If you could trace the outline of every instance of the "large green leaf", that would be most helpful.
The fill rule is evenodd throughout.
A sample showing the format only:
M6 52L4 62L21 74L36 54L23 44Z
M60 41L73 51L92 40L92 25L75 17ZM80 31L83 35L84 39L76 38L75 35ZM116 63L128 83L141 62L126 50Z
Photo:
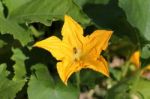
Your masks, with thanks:
M150 58L150 44L146 44L142 49L142 53L141 57L145 59L146 59Z
M148 46L149 46L150 42L150 27L149 29L150 25L150 1L148 0L144 0L144 3L143 0L119 0L119 4L121 8L124 8L122 9L126 12L127 18L127 19L133 27L134 26L138 30L142 38L141 41L142 39L141 43L142 43L141 45L143 46L142 51L142 58L146 58L145 59L150 57L150 50ZM145 40L148 42L143 42Z
M7 6L9 13L10 13L16 9L17 8L30 1L32 0L3 0L4 4Z
M150 41L150 27L149 29L150 23L150 1L148 0L144 0L144 3L143 0L119 0L119 4L121 8L123 8L126 13L128 21L135 27L140 31L141 36L143 36L146 40Z
M0 3L0 17L3 17L4 16L3 11L4 10L1 0Z
M24 80L25 78L26 72L25 63L24 62L27 58L22 52L20 49L12 49L13 52L13 56L10 58L15 61L15 64L13 65L15 77L14 75L13 80Z
M135 28L134 28L130 25L126 19L125 13L118 5L118 0L73 0L79 5L80 5L83 10L92 20L95 24L96 27L103 29L108 29L113 31L113 34L111 38L111 45L108 47L110 48L109 52L111 52L108 54L112 55L116 54L120 56L125 56L123 57L129 58L130 54L138 47L138 34ZM89 29L90 31L92 30L90 29Z
M150 98L149 91L150 87L149 84L150 86L150 81L144 79L140 77L141 75L140 71L139 73L138 71L136 74L129 76L131 77L125 78L123 79L111 88L108 92L105 98L106 99L134 99L136 97L138 99L148 99Z
M24 85L24 81L16 81L10 80L2 75L0 75L0 99L14 99L16 95L16 92L17 94L19 90L20 91L21 90L23 85Z
M8 44L7 43L0 39L0 47L1 49L4 45Z
M29 83L28 91L28 95L29 99L77 99L78 95L78 90L77 92L76 88L70 86L66 86L62 84L59 83L61 82L58 82L55 84L51 76L50 75L48 70L46 66L41 64L37 64L33 66L32 70L35 71L31 76Z
M0 65L0 99L14 99L17 93L21 90L24 85L26 80L25 76L26 74L24 64L24 62L26 58L22 52L20 51L22 50L17 49L13 49L14 56L13 54L12 58L15 62L14 69L15 74L12 80L7 78L7 77L9 73L10 72L6 70L6 65L4 64Z
M1 17L0 18L0 30L1 34L6 34L7 33L12 34L14 38L20 41L22 45L26 45L27 43L32 41L31 33L20 26L16 23L10 20L5 19Z
M106 96L105 99L131 99L129 97L129 93L128 93L130 85L131 87L132 85L133 84L127 81L122 81L118 83L114 86L108 91Z
M11 19L22 23L27 22L31 23L34 22L40 22L45 24L46 25L50 25L52 21L58 20L59 19L63 19L63 16L66 14L70 15L74 18L81 23L85 25L88 25L90 21L90 20L82 11L72 0L54 0L56 1L50 0L33 0L29 2L20 7L15 10L10 14L9 19Z
M110 1L108 0L74 0L78 5L82 7L87 4L106 4Z
M83 85L84 87L84 85L89 87L90 88L91 88L95 87L95 84L99 84L102 80L103 76L98 72L97 72L90 70L84 70L84 69L80 71L80 75L81 79L80 78L81 82L80 80L81 85Z
M141 96L145 98L143 99L150 99L150 93L149 95L150 85L150 81L145 79L140 79L137 85L136 85L134 90L140 94L143 95Z
M7 67L7 65L5 64L1 64L0 67L0 75L4 75L2 76L7 77L9 73L6 69Z

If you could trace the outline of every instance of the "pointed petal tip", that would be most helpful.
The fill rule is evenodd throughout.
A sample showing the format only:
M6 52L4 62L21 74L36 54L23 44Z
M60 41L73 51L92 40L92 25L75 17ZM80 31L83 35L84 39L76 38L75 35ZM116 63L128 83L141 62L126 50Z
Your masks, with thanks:
M60 78L66 87L68 85L67 80L61 79L63 78Z
M111 30L106 30L112 34L114 32Z
M75 22L76 24L76 22L73 18L72 16L66 15L64 17L64 21L67 22Z
M40 43L43 41L39 41L37 42L32 46L35 47L42 48L42 44Z
M95 35L104 36L109 40L111 36L113 33L113 31L109 30L96 30L91 34ZM99 34L103 34L104 35L99 35Z
M110 37L113 33L113 31L109 30L105 30L108 32L106 33L109 33Z
M110 74L108 73L104 75L107 77L110 78Z
M65 18L70 16L68 16L68 15L64 15Z
M40 47L41 46L41 42L44 40L39 41L35 42L36 43L32 46L35 47Z
M110 37L113 33L113 31L109 31L110 35Z
M109 71L102 71L104 72L100 71L99 70L100 73L109 78L110 78L110 74Z
M39 45L37 41L33 46L34 47L39 47L37 46Z
M66 20L72 17L69 17L71 16L66 15L64 16L64 20Z
M64 82L65 86L67 86L69 84L66 82Z
M110 30L96 30L93 32L103 32L112 34L114 31Z

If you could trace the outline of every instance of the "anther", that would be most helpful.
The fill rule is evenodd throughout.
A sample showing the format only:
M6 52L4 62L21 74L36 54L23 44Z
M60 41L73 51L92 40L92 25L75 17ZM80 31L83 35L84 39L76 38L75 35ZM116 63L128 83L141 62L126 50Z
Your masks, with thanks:
M73 51L76 55L77 51L77 48L75 47L74 46Z

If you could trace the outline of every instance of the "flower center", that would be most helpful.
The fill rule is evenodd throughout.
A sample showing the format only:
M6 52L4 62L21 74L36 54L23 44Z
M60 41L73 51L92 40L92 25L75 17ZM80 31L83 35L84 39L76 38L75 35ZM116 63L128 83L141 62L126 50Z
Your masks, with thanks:
M74 56L73 56L75 61L79 61L81 56L81 50L76 48L75 46L73 49L73 52Z

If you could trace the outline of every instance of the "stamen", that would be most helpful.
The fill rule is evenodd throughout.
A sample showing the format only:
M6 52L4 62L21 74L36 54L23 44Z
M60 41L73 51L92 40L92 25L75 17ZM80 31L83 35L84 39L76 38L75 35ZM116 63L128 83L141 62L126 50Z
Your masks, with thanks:
M74 57L74 61L78 61L79 59L79 52L77 48L75 46L73 49Z
M77 54L77 48L75 46L73 49L73 53Z

